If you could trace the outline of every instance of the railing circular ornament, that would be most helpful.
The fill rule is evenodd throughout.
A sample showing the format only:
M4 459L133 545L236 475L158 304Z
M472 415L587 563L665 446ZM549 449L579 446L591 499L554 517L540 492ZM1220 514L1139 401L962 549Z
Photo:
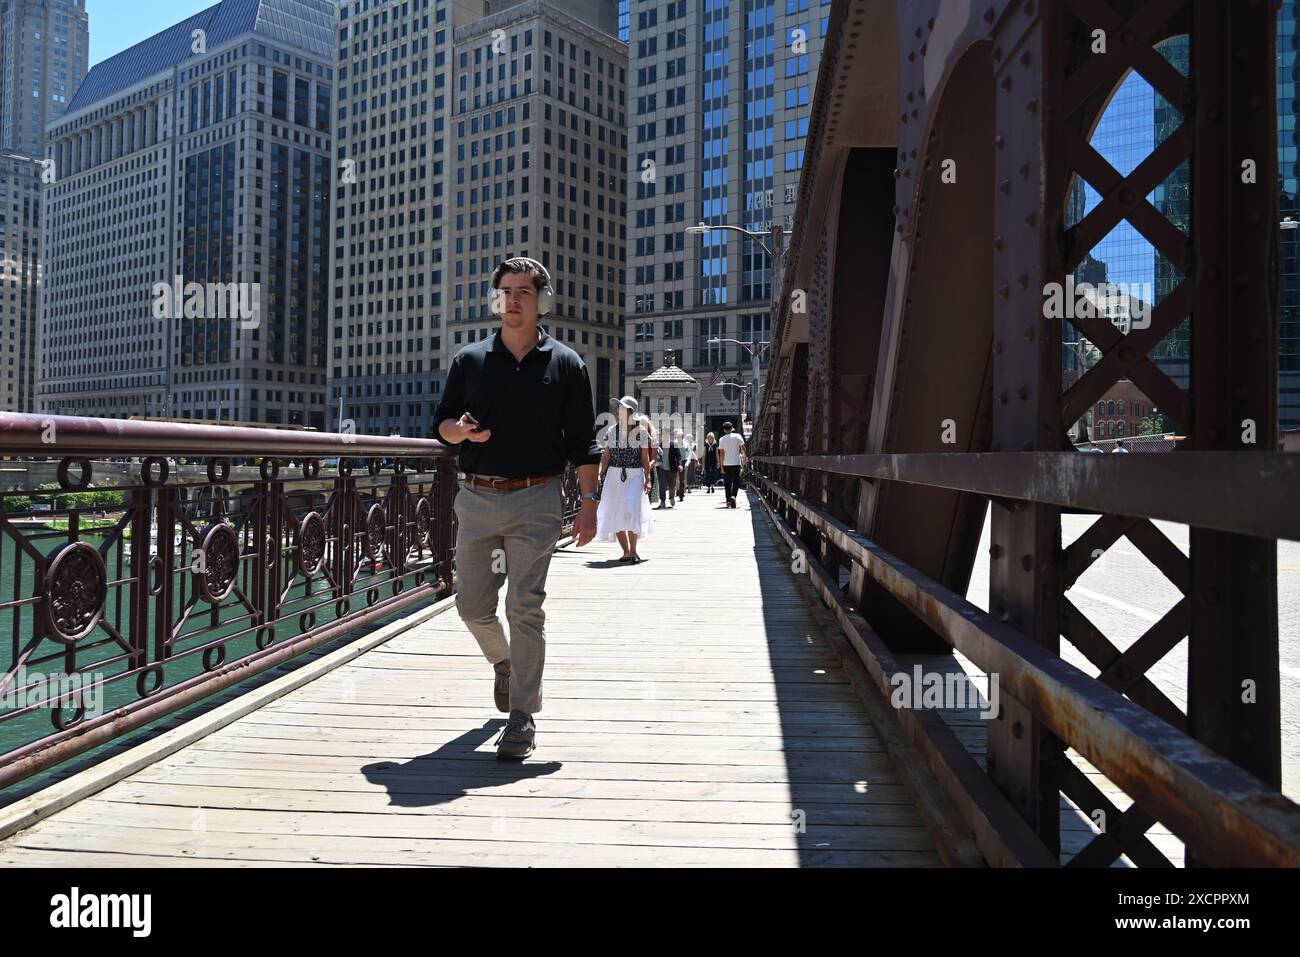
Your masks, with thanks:
M51 716L52 722L57 730L62 731L79 724L83 722L87 713L87 708L81 693L65 695L52 710ZM65 711L69 709L73 710L71 716L65 715Z
M139 697L146 698L156 693L162 687L164 680L164 673L161 665L150 665L136 674L136 689Z
M207 473L209 482L214 484L224 482L228 479L230 472L230 463L229 459L212 457L208 460L207 467Z
M64 490L80 490L85 489L89 486L92 476L92 467L90 459L82 457L64 457L60 462L57 469L57 478L60 488ZM75 483L71 480L69 469L72 464L78 465L79 477Z
M298 530L297 559L299 568L304 576L310 577L319 571L323 563L327 536L324 521L318 513L314 511L309 513L303 518Z
M373 562L378 560L384 543L384 537L386 529L386 520L383 507L379 504L373 504L367 513L365 537L367 553Z
M202 652L202 664L205 671L210 672L224 664L227 656L227 648L225 644L211 645Z
M425 547L429 546L432 517L432 506L428 496L421 496L416 505L414 519L416 538L418 544Z
M234 586L239 559L238 539L233 529L224 523L211 525L204 535L201 546L204 556L204 570L196 573L200 592L206 600L214 604L219 602L229 595Z
M46 622L52 638L67 644L74 644L92 631L103 616L107 592L107 573L105 561L96 548L85 542L66 542L50 554L43 582L43 591Z
M140 475L143 485L151 487L159 487L166 484L170 473L170 466L166 457L148 457L143 460L140 467Z

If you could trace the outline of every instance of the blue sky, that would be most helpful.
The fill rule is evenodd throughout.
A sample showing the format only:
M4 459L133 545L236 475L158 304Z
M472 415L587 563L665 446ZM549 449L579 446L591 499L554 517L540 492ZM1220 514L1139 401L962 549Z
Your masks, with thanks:
M90 62L92 66L112 56L209 6L214 5L218 0L87 0L86 5L89 20Z

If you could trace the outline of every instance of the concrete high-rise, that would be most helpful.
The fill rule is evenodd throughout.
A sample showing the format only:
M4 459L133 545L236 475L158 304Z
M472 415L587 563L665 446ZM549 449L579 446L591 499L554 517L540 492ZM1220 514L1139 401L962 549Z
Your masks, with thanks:
M331 0L225 0L95 66L50 132L49 155L58 178L47 187L42 249L44 267L38 400L41 411L99 416L159 415L325 427L326 328L332 169L331 130L335 45L335 9Z
M490 275L498 262L511 255L531 256L548 266L556 290L556 310L542 325L585 357L601 405L615 387L622 342L622 294L626 245L626 47L616 39L617 13L613 0L534 0L447 4L418 0L365 3L352 0L340 6L337 160L343 173L335 190L334 306L330 326L330 395L334 414L363 432L427 436L450 358L468 343L490 336L500 323L488 310Z
M40 279L40 230L43 183L52 173L41 160L46 122L62 114L87 70L88 31L84 0L0 0L0 410L27 412L34 411Z
M337 23L338 83L335 120L335 165L332 301L328 333L328 386L332 428L350 420L359 432L417 434L437 403L445 293L444 239L448 180L449 65L453 24L473 18L464 5L432 0L354 0L340 3Z
M0 411L29 412L34 411L34 383L36 372L36 341L40 286L41 179L44 169L38 160L18 153L0 154Z
M660 367L668 349L681 356L680 365L704 384L699 408L681 411L703 414L705 426L716 431L724 419L736 420L740 399L737 389L724 389L719 378L751 379L749 354L735 344L709 344L712 337L767 342L771 335L772 268L761 245L728 230L688 236L683 230L695 224L734 225L765 234L773 225L792 226L810 109L829 12L829 0L708 0L631 6L629 13L629 71L635 95L629 129L632 176L629 192L629 282L624 390L635 395L638 380Z
M63 113L88 69L88 21L84 0L0 0L0 148L38 156L43 152L45 126Z

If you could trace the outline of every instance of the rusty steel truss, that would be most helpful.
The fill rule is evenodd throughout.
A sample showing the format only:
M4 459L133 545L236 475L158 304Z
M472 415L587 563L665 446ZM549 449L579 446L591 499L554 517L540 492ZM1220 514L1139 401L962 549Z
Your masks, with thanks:
M756 483L775 517L812 559L813 576L883 691L892 654L959 651L1002 681L1002 714L989 724L986 767L976 769L933 715L900 714L986 861L1037 865L1060 860L1060 795L1112 822L1070 863L1169 865L1145 834L1159 820L1186 843L1189 863L1300 864L1300 809L1281 795L1276 538L1300 538L1298 457L1277 452L1278 284L1275 4L1261 0L1000 0L993 2L834 0L821 66L758 441ZM1071 320L1102 357L1074 382L1062 377L1062 320L1048 316L1043 296L1124 220L1169 264L1174 279L1142 328L1086 316ZM1098 557L1123 538L1179 588L1181 599L1124 652L1064 594ZM1088 456L1072 450L1067 430L1122 378L1136 385L1185 437L1170 455ZM1127 176L1115 170L1088 140L1115 89L1134 70L1182 119ZM1188 638L1187 710L1170 700L1148 677L1151 667ZM1177 327L1190 328L1189 389L1182 389L1151 354ZM991 507L989 613L963 599ZM1173 222L1146 198L1181 170L1188 185L1189 222ZM1072 747L1134 800L1122 813L1065 754ZM1101 516L1080 539L1063 548L1060 518L1066 510ZM1087 214L1071 222L1066 204L1077 178L1102 198ZM1174 545L1152 519L1189 524L1190 556ZM1100 672L1095 680L1060 661L1063 638ZM1160 52L1175 37L1190 53L1185 74Z

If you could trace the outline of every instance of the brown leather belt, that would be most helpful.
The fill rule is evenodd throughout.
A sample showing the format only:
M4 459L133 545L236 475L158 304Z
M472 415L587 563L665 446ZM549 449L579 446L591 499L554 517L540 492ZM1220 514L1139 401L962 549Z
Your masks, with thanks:
M489 479L462 472L457 474L459 478L476 486L488 488L499 491L509 491L523 489L539 485L558 477L559 473L509 480Z

